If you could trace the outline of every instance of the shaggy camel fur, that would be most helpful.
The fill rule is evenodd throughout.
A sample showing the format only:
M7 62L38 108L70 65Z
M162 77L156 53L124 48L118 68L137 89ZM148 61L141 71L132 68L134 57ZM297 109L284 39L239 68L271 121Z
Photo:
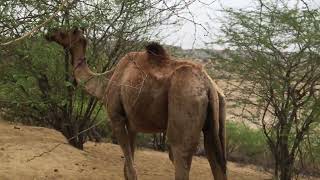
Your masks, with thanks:
M85 62L86 40L81 30L77 29L66 31L60 29L50 33L45 37L49 40L56 42L69 50L72 56L72 62L75 78L78 84L82 84L89 93L104 102L112 125L112 129L121 147L125 157L124 174L127 180L137 180L136 170L133 165L135 145L135 137L137 132L150 133L162 132L166 131L169 145L169 156L175 167L175 180L188 180L192 157L197 147L202 130L204 135L204 144L213 175L215 180L226 180L225 126L225 102L223 93L200 65L190 62L173 60L166 52L163 47L156 43L152 43L146 46L146 51L129 53L122 58L113 70L100 74L93 73Z

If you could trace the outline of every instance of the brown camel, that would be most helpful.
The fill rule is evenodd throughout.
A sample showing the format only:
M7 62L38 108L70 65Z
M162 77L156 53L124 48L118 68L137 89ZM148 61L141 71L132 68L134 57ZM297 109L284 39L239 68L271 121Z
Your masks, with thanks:
M93 73L85 62L85 54L87 42L81 30L77 29L67 31L60 29L50 33L45 37L51 41L55 41L71 52L75 79L80 84L92 95L104 102L112 125L112 129L121 147L125 158L124 173L126 180L137 180L136 170L133 165L135 145L135 137L137 132L150 133L162 132L166 131L169 145L169 156L175 167L175 180L188 180L192 157L199 142L199 138L202 130L204 135L204 144L213 175L215 180L226 180L225 126L225 102L223 93L200 65L187 61L175 60L168 55L162 46L156 43L151 43L146 47L146 51L138 52L131 52L124 56L113 70L100 74Z

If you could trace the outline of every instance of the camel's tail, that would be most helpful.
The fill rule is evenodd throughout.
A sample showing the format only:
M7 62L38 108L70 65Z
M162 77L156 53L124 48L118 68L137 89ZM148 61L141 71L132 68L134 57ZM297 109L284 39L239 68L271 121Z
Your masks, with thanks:
M163 60L168 58L167 53L163 46L162 47L159 43L155 42L152 42L148 44L145 48L149 56L154 59Z
M207 75L210 81L209 98L208 116L206 124L206 127L204 127L204 132L205 146L207 154L211 167L213 173L216 179L221 180L226 180L227 178L226 174L227 166L226 168L227 163L226 156L225 121L226 116L225 107L225 99L224 95L222 91L211 78Z

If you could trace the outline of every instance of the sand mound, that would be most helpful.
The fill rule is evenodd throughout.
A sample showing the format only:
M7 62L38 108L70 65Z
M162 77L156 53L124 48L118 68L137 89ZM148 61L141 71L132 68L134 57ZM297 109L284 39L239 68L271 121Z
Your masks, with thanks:
M85 144L85 150L81 151L68 145L62 134L54 130L45 128L13 125L0 121L0 180L29 179L79 179L114 180L123 179L123 158L119 146L106 143L95 143L89 142ZM168 157L167 153L163 153L149 150L137 150L135 161L139 178L143 180L172 180L174 175L173 166ZM229 176L231 180L255 180L270 179L270 175L259 171L253 166L241 166L235 163L228 163ZM195 157L193 159L191 174L191 180L205 180L213 179L208 162L205 158Z

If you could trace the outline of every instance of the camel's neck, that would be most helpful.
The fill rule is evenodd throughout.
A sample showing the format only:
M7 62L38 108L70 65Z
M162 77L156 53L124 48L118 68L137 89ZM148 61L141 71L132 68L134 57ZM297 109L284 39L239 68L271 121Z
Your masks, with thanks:
M83 46L79 45L79 46L72 47L70 50L72 60L72 64L75 69L78 65L79 66L83 59L85 59L85 48ZM84 62L83 64L85 64Z
M72 62L74 70L74 76L78 84L84 87L87 92L92 95L100 99L102 98L109 80L113 74L113 70L109 71L100 74L92 72L88 66L85 59L85 48L82 46L75 46L70 49L70 51L72 58Z

